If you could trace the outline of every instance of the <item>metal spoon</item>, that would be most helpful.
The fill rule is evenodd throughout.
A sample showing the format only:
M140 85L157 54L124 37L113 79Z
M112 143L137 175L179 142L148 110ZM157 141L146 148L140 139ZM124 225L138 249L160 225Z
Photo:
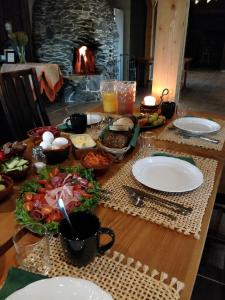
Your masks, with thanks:
M66 211L64 203L62 199L60 197L57 202L58 207L59 209L62 213L64 217L67 221L70 227L72 233L74 233L74 229L69 217L67 211Z
M144 200L139 196L135 197L137 198L130 197L131 203L136 207L144 207L145 205ZM156 208L152 207L147 207L150 209L154 210L158 213L165 216L174 221L177 219L176 216L172 215L173 214L166 213L161 211Z
M129 186L123 185L129 196L136 200L138 195L143 202L144 205L144 200L151 202L161 207L171 210L176 213L185 216L191 213L193 210L192 208L183 206L182 204L175 203L155 195L148 194L142 191Z

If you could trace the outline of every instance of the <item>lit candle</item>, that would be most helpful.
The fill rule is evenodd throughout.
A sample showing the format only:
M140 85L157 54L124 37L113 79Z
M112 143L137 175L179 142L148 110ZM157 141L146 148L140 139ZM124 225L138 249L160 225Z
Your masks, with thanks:
M148 96L144 97L144 105L151 106L155 106L156 104L156 98L152 96Z

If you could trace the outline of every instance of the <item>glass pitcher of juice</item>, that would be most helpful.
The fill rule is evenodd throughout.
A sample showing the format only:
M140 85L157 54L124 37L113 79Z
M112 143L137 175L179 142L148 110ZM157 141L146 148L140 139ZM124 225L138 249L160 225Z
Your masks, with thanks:
M101 97L103 105L103 111L107 113L117 113L118 111L118 103L116 87L117 81L115 80L102 80L100 83L100 89Z
M136 82L134 81L118 81L117 86L118 107L118 113L122 115L127 114L133 114L135 100L136 98Z

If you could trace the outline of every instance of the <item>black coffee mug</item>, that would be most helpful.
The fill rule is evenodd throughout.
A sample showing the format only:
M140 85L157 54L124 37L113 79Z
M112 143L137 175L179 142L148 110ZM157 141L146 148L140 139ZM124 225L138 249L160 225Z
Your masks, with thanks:
M66 219L64 219L60 222L59 227L60 238L65 254L72 264L79 267L84 266L91 262L97 254L103 254L109 249L113 246L115 239L115 234L111 229L102 227L101 228L99 219L94 215L88 212L75 212L69 216L74 229L73 233ZM100 245L100 235L104 234L111 236L111 241L104 245Z
M161 107L161 114L165 116L168 120L169 119L174 115L176 107L176 103L174 102L162 102Z
M80 134L85 132L87 127L87 115L82 113L74 113L66 120L66 124L68 128L70 127L69 122L71 123L71 128L74 133Z

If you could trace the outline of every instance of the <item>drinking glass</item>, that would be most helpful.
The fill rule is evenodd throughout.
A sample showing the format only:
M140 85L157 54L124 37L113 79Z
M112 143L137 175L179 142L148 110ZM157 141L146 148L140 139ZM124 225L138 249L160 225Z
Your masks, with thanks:
M103 105L103 111L107 113L117 113L118 109L118 104L116 88L117 82L116 80L102 80L100 83L100 89L101 97Z
M118 105L118 113L122 115L127 114L133 114L134 106L136 95L136 82L134 81L118 81L117 83L117 87Z
M155 135L153 132L147 131L149 132L142 132L140 135L140 145L141 149L149 148L150 147L154 145L154 140L156 136Z
M176 112L177 118L181 118L185 116L186 114L187 116L187 109L186 105L182 103L178 103L176 107Z
M42 224L35 224L35 231L42 233L39 235L32 231L32 225L24 227L18 227L16 231L13 236L13 242L16 252L16 258L18 263L20 267L28 271L45 275L47 275L50 269L50 259L49 238L46 229Z

